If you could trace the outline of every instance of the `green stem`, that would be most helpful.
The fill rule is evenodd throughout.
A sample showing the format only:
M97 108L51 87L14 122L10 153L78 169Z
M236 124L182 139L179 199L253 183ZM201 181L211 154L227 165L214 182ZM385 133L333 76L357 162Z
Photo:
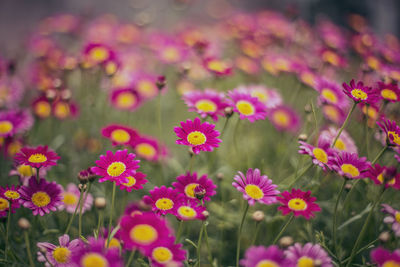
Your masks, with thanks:
M40 179L39 170L41 168L36 168L36 174L37 182L40 183Z
M75 209L74 213L71 215L73 216L71 216L66 229L64 234L68 234L69 231L73 221L74 217L75 217L79 207L80 207L80 203L81 203L83 198L83 194L81 192L80 197L76 206Z
M365 246L358 250L355 255L357 255L366 249L371 248L369 247L375 243L375 242L379 241L379 238L376 238L376 239L372 241ZM349 259L350 258L345 258L347 259L343 260L343 263L347 262Z
M212 264L212 255L211 250L210 248L208 238L207 227L205 224L204 228L205 240L207 248L208 254L208 259L210 264Z
M256 223L256 228L251 244L252 247L254 245L257 239L258 234L260 227L260 223L258 220Z
M344 190L345 186L347 182L347 179L345 178L339 191L336 201L335 205L333 218L332 233L333 244L334 252L336 253L337 251L336 246L337 248L337 212L340 199Z
M279 239L285 231L286 229L290 224L293 220L294 219L294 215L292 214L286 223L282 228L281 230L275 238L272 244L276 244Z
M100 230L101 226L103 223L103 210L99 210L99 214L97 228L97 235L99 236L100 234Z
M10 224L11 216L11 202L9 201L8 215L6 228L5 245L5 251L4 249L5 256L5 260L7 260L8 251L9 243L8 237L9 233Z
M388 148L387 144L378 154L375 158L371 163L372 165L375 164L384 153Z
M85 197L83 197L83 201L80 201L79 205L79 209L78 226L78 236L80 239L82 232L82 214L83 206L86 200L87 196L88 193L85 194L85 191L82 186L81 194L80 199L81 197L81 196L85 195ZM88 191L91 184L92 183L89 183L88 189Z
M110 213L109 225L108 230L107 247L108 247L110 242L111 236L111 232L113 216L114 206L116 190L116 184L117 183L113 182L112 199Z
M344 122L342 125L342 126L339 130L339 131L332 144L331 147L334 147L341 134L348 122L357 104L358 103L354 102Z
M222 130L220 136L220 138L222 138L224 134L226 129L229 122L230 117L226 117L226 119Z
M183 222L185 221L181 220L179 224L177 233L175 243L179 243L179 239L182 233L183 226Z
M365 124L365 137L366 149L366 153L368 159L369 156L369 146L368 129L369 128L368 125L369 116L368 114L369 106L367 103L366 107Z
M235 153L238 157L238 143L237 141L238 131L241 119L240 118L239 116L238 119L236 123L233 135L234 147Z
M199 235L197 246L197 266L201 266L200 262L201 246L202 241L202 237L204 230L204 222L203 220Z
M163 136L162 127L162 107L161 94L161 90L159 90L158 99L158 117L157 115L158 123L159 133L162 137Z
M290 184L289 184L288 188L290 188L296 183L298 179L302 177L314 164L311 161L310 163L307 167L303 168L303 169L300 173L296 175L292 183Z
M26 247L27 252L28 256L29 263L31 267L34 267L35 266L33 260L31 252L29 238L28 231L24 230L24 236Z
M248 212L249 206L248 202L246 202L246 207L243 214L239 228L237 240L237 244L236 259L236 267L239 267L239 263L240 249L240 244L241 234L243 226L247 212Z
M132 252L131 252L127 262L125 266L129 267L131 263L134 258L136 251L137 250L132 250Z
M189 171L190 174L192 171L195 159L195 154L192 154L190 159L188 171Z
M361 242L364 235L366 231L370 220L374 211L382 196L385 191L385 184L384 186L383 184L382 189L379 195L374 202L372 207L368 215L360 232L353 247L349 260L346 266L346 267L350 267L353 260L357 252L358 247Z

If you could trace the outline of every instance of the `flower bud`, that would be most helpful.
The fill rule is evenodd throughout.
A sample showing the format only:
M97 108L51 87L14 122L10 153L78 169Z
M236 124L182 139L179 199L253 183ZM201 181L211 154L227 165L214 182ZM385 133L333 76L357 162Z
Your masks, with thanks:
M216 178L220 181L222 181L224 178L224 174L222 173L217 173Z
M312 108L310 104L306 104L304 107L304 111L307 113L311 113L312 112Z
M252 214L252 219L257 222L260 222L264 219L265 215L263 211L258 210L256 211Z
M146 203L142 200L141 199L138 203L139 208L144 211L149 211L151 210L151 206Z
M96 176L91 169L91 167L90 167L87 169L83 170L78 173L78 179L81 184L84 184L88 182L88 181L93 182Z
M87 188L87 185L85 184L79 184L78 187L80 191L81 192L85 192Z
M210 217L209 216L209 212L206 210L202 212L202 215L206 218Z
M227 118L231 117L233 114L233 108L231 107L227 107L224 109L224 113Z
M165 76L160 76L157 78L156 85L160 92L163 88L164 88L166 84L166 80Z
M285 248L286 248L292 245L294 241L292 237L290 236L285 236L281 238L280 237L279 243L280 247Z
M385 243L390 240L390 233L387 231L382 232L379 236L379 240L384 243Z
M30 226L30 222L25 218L23 217L18 220L18 225L21 229L25 230L29 229L31 225Z
M349 191L350 190L352 190L350 189L354 186L353 185L348 183L345 185L345 189Z
M104 209L106 206L106 199L103 197L96 197L94 202L94 206L98 209Z
M308 137L307 134L303 133L298 136L298 141L307 141Z
M194 189L194 193L197 199L202 200L204 197L206 193L206 189L201 185L197 185Z

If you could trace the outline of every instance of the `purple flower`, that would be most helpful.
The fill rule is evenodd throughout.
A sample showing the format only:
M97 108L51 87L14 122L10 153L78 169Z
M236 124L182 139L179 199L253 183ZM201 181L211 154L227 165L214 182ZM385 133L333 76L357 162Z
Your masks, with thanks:
M196 199L195 190L196 186L202 186L202 187L205 191L204 200L209 201L211 196L215 195L216 191L215 190L217 186L216 186L210 178L209 180L207 175L202 175L202 176L198 178L196 172L192 173L191 175L188 171L185 175L181 175L176 178L177 181L172 183L172 187L173 185L179 192L183 193L187 197L192 199Z
M355 179L365 178L365 172L369 171L370 164L365 157L359 158L357 154L355 153L342 152L336 154L332 162L332 169L336 171L339 175L344 176L348 178Z
M385 213L389 215L388 216L384 218L384 222L388 224L392 224L392 228L396 236L399 237L400 235L400 211L394 209L390 206L386 204L382 204L383 209L381 210Z
M392 252L380 247L377 248L371 251L370 256L371 256L371 260L376 263L378 267L395 267L400 266L400 250L398 249Z
M333 267L331 259L326 252L320 245L316 244L308 243L302 246L299 242L288 248L284 253L287 261L285 266L289 267L306 266L314 266L329 267Z

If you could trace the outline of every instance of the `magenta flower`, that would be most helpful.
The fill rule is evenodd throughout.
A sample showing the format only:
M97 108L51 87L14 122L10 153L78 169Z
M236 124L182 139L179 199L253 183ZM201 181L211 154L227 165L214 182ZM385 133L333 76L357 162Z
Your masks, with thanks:
M78 204L80 196L81 193L79 189L75 184L71 183L69 183L66 188L67 189L63 191L62 196L62 203L59 207L59 210L64 210L64 209L69 213L73 214L75 211L75 209ZM83 200L84 202L82 206L82 213L91 209L93 202L93 196L89 193L88 192L87 195Z
M113 124L112 124L105 127L101 130L101 134L105 137L111 140L114 146L119 145L128 145L133 143L138 136L138 135L137 131L129 127L121 125Z
M299 141L300 145L299 149L300 147L299 153L308 155L312 157L312 160L314 164L320 166L324 171L328 167L329 169L332 160L334 156L334 152L333 151L330 147L330 143L325 139L321 138L319 138L318 142L318 146L315 147L305 142L301 141Z
M343 130L334 147L333 148L337 151L339 152L344 151L351 153L358 153L358 151L354 141L349 134L348 134L346 130ZM327 130L323 130L320 135L319 139L327 139L330 144L332 144L339 130L332 127L331 127Z
M83 52L83 56L85 60L85 63L89 66L93 66L93 65L105 63L115 58L115 54L111 48L103 44L95 43L88 43L84 48Z
M106 153L106 155L101 155L99 160L96 161L96 167L92 167L92 171L97 175L101 176L98 182L103 182L109 180L113 182L117 182L122 183L129 182L127 178L128 176L132 176L139 167L138 163L141 161L137 160L134 160L136 155L132 153L128 153L128 150L117 150L114 155L113 152L109 150Z
M371 165L368 171L365 175L367 177L373 180L374 183L378 185L382 185L384 182L386 188L391 187L400 190L400 174L397 173L397 171L396 167L392 167L382 166L378 164L376 164L372 167Z
M164 215L168 213L174 214L176 210L176 205L179 200L181 196L177 190L169 187L162 186L160 187L154 187L154 189L149 191L150 196L144 196L143 201L147 204L152 206L152 211L158 214Z
M290 107L281 105L270 110L268 114L268 117L272 124L280 131L287 131L294 132L299 128L300 124L300 119L296 112L291 108Z
M195 190L196 186L201 186L204 188L205 192L203 199L210 202L210 197L216 194L215 190L217 186L213 182L206 174L198 178L195 171L192 175L188 171L185 175L181 175L176 178L177 181L172 183L172 187L173 186L181 193L185 194L185 196L192 199L196 199Z
M9 110L5 111L0 111L0 137L10 137L18 133L24 132L30 129L33 123L33 119L31 114L29 112L20 110Z
M342 90L340 89L340 85L335 82L327 80L328 79L318 79L316 83L315 88L319 94L320 94L318 99L320 104L330 104L338 106L342 110L348 107L349 102Z
M19 198L20 200L20 195L18 191L20 187L12 185L10 188L8 185L4 187L0 187L0 217L4 217L8 216L8 212L10 208L12 213L15 213L16 209L20 207Z
M229 105L233 108L235 112L239 113L241 120L247 119L251 122L258 120L263 120L267 117L266 109L265 105L259 101L257 97L251 96L250 92L246 92L241 89L237 89L227 92L230 98L228 101Z
M142 101L139 95L135 90L128 88L125 88L121 89L116 89L111 92L110 99L111 103L114 107L118 109L123 110L133 111L139 107Z
M297 243L292 246L288 247L284 254L287 261L285 266L289 267L306 266L333 267L332 261L327 253L320 245L316 244L308 243L303 246Z
M351 179L356 179L365 178L365 172L367 172L370 166L370 164L365 157L359 158L357 154L355 153L342 152L336 154L332 161L332 169L336 171L339 175L344 176Z
M342 109L335 105L329 104L323 104L322 107L322 111L325 118L335 123L336 124L341 125L344 121L346 117L346 115L344 111Z
M278 197L277 200L283 204L283 206L278 207L278 210L281 210L283 215L288 215L291 211L295 217L302 216L308 219L315 216L313 212L317 212L322 211L318 204L314 203L316 199L315 197L311 197L311 191L304 192L299 189L292 188L291 192L286 191L281 193L282 197Z
M156 85L157 80L157 76L150 74L142 72L138 72L140 73L136 73L133 77L133 86L137 91L142 98L145 99L149 99L154 97L158 95L159 91Z
M388 224L392 224L392 229L396 236L399 237L400 235L400 211L394 209L390 206L386 204L382 204L383 209L381 210L389 216L387 216L384 218L384 222Z
M69 235L65 234L57 239L59 240L59 245L55 245L47 242L38 242L37 247L46 251L44 256L41 251L37 252L38 260L40 262L44 262L46 267L50 267L51 265L55 267L67 267L72 266L72 257L83 245L83 241L82 243L79 239L75 239L70 241ZM47 262L49 260L50 264Z
M285 260L282 252L277 245L272 245L268 247L260 246L252 246L246 250L244 259L240 259L240 264L245 267L250 267L269 266L274 267L285 266Z
M267 89L265 86L261 85L252 85L248 86L251 96L254 97L258 98L258 100L264 104L267 109L275 108L276 107L282 105L283 101L281 96L276 90L272 89Z
M188 107L189 111L193 111L198 113L203 118L210 116L214 121L218 121L218 116L224 116L224 110L228 105L226 102L224 93L217 92L212 89L206 89L203 91L189 91L183 95L183 99Z
M38 184L36 177L32 176L29 181L29 186L24 186L20 187L19 192L21 196L20 203L25 207L31 209L34 215L38 215L42 216L45 214L50 213L50 211L56 211L58 207L62 204L62 187L55 182L48 182L44 179L40 179Z
M380 247L377 248L372 250L370 254L371 260L378 265L376 266L378 267L395 267L400 266L400 250L398 249L392 252Z
M22 148L20 153L17 153L14 158L18 163L19 164L23 164L28 165L35 168L47 167L48 166L53 166L57 164L57 160L61 158L54 152L55 151L49 150L47 146L39 146L34 148L26 147Z
M380 122L377 122L378 126L385 132L386 136L386 142L388 145L395 146L400 146L400 127L395 123L397 122L393 121L383 118Z
M230 63L214 57L209 57L204 59L203 64L206 70L207 70L217 76L224 76L231 75L233 69Z
M245 176L240 170L236 176L235 174L234 180L236 181L231 184L240 192L243 193L243 198L248 201L248 205L253 205L257 202L268 205L272 204L277 202L277 196L280 192L276 189L278 185L272 184L272 180L265 175L261 175L259 169L253 169L249 168Z
M366 86L364 86L363 82L360 81L356 84L354 80L351 80L350 84L343 83L343 88L344 88L343 92L355 102L360 103L373 104L379 100L378 92L370 87Z
M200 205L198 201L192 199L184 198L180 198L176 204L176 209L174 215L180 220L185 220L183 221L190 220L205 220L206 218L204 214L206 210L206 208Z
M390 83L386 84L382 82L378 82L378 90L380 95L383 100L390 102L396 102L400 101L400 90L397 84Z
M223 141L216 137L220 135L219 131L215 130L215 125L211 124L207 122L202 123L198 117L193 120L188 120L185 122L181 122L181 127L175 127L174 130L179 139L176 142L177 144L190 146L195 154L199 154L201 150L202 151L213 151L214 147L219 147L219 143Z
M146 160L155 162L159 160L159 159L167 154L167 151L164 145L161 144L157 139L145 136L140 136L140 137L136 139L134 143L132 145L136 154L138 157L146 159Z
M162 239L151 246L144 251L144 255L151 259L151 265L159 267L170 266L174 266L178 267L183 266L183 262L186 258L186 250L182 250L182 244L175 244L175 238L170 237L168 238Z
M121 190L125 190L129 192L130 192L133 190L138 190L143 188L143 185L147 183L148 181L149 180L145 179L146 176L147 175L141 172L135 172L135 174L134 174L125 178L129 181L127 182L122 182L124 183L118 182L117 183Z

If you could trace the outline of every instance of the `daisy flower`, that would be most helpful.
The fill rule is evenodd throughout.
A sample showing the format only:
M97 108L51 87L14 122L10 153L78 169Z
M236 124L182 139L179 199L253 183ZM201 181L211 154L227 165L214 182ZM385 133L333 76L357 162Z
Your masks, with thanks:
M230 63L227 62L213 57L208 57L210 58L206 58L203 63L206 70L207 70L217 76L224 76L231 75L233 69Z
M107 267L120 267L124 266L123 261L119 254L119 249L113 248L106 249L105 246L106 240L102 238L95 239L94 237L88 237L88 244L84 243L72 256L72 263L80 267L102 266Z
M336 154L332 161L332 169L336 171L340 175L352 179L356 179L365 178L365 172L369 170L370 164L365 157L359 158L357 154L355 153L342 152Z
M151 265L159 267L170 266L174 266L178 267L183 266L182 262L186 259L186 250L182 250L182 244L175 244L175 238L170 237L161 240L145 250L143 254L151 259Z
M21 196L20 203L25 207L31 209L34 215L38 215L42 216L45 214L50 213L50 211L56 211L59 206L62 205L62 187L55 182L48 182L44 179L40 179L38 183L36 177L32 176L29 181L29 186L21 186L18 192Z
M365 176L373 180L374 183L378 185L383 185L381 184L385 183L385 188L392 187L396 189L400 189L400 174L397 174L397 170L396 167L390 167L382 166L376 163L373 167L371 166Z
M342 91L356 103L361 103L373 104L379 100L377 91L372 89L371 87L365 86L364 86L363 82L360 81L356 84L354 80L351 80L350 84L343 83L343 88L345 89Z
M41 96L33 101L31 105L34 116L35 114L38 118L43 119L47 118L51 115L52 109L52 108L51 104L47 98L48 97Z
M217 92L212 89L206 89L203 91L190 91L184 94L183 99L185 103L189 108L189 111L193 111L198 113L203 118L210 116L214 121L218 121L218 116L224 116L224 110L228 105L225 100L225 94Z
M340 85L332 81L330 81L326 79L319 79L316 83L315 88L320 95L319 96L319 100L320 104L331 104L336 105L343 109L344 108L348 107L348 101L344 93L340 90Z
M110 99L111 103L114 107L118 109L125 110L133 111L140 106L141 102L141 98L135 90L128 88L125 88L121 89L116 89L111 92Z
M96 175L101 176L98 182L103 182L109 180L113 182L129 182L127 177L134 174L135 170L139 168L139 160L134 160L136 155L132 153L128 153L128 150L117 150L114 155L113 152L109 150L106 153L106 155L101 155L99 160L95 161L97 166L91 169Z
M243 198L248 201L248 205L253 205L257 202L269 205L277 202L277 196L280 192L276 189L278 185L272 184L272 180L265 175L260 175L260 169L253 169L249 168L245 176L240 170L236 176L235 174L234 180L236 181L231 184L240 192L243 193Z
M389 83L387 84L382 82L378 82L378 89L377 89L382 99L389 102L396 102L400 101L400 90L397 84Z
M339 152L344 151L351 153L358 153L358 150L353 139L351 137L347 132L346 130L343 130L334 147L332 148ZM322 131L319 138L327 139L330 144L332 144L339 130L333 127L328 128L330 129L324 130Z
M59 208L59 210L64 210L64 209L69 213L73 214L75 211L75 209L78 204L80 196L81 193L79 189L75 184L71 183L67 185L66 190L63 191L62 196L62 203ZM83 195L87 197L83 197L85 201L82 206L82 214L86 211L91 209L93 202L93 197L90 193L86 193L88 194Z
M39 263L40 262L45 262L45 266L48 267L52 266L57 267L67 267L72 265L72 255L80 249L83 244L79 239L75 239L70 242L70 238L66 233L58 238L59 244L55 245L47 242L41 242L37 243L37 248L46 250L45 254L45 258L41 251L37 253Z
M176 206L176 210L175 214L178 219L181 220L185 221L190 220L205 220L207 216L203 215L206 210L206 208L200 205L199 205L198 201L192 199L182 198L177 202Z
M195 154L199 154L200 151L213 151L214 147L219 147L219 143L223 141L219 139L220 132L214 129L215 125L205 122L201 123L200 118L196 118L193 120L188 120L185 122L181 122L181 127L175 127L174 130L179 139L176 142L177 144L190 146Z
M318 212L322 210L321 209L318 204L314 203L316 199L315 197L311 197L311 191L304 192L299 189L292 188L291 192L286 191L280 194L283 196L277 198L279 202L280 202L284 205L277 208L281 210L283 215L288 215L291 211L295 217L304 216L307 220L315 216L314 212Z
M327 104L323 104L322 107L322 111L325 118L329 120L338 125L341 125L345 121L346 115L344 111L342 109L335 105Z
M300 147L299 153L311 156L314 164L320 166L325 171L327 167L330 168L330 162L333 158L334 154L331 148L330 149L330 144L326 139L320 138L318 141L318 146L315 147L305 142L301 141L299 141L300 145L299 149Z
M250 85L249 88L250 96L258 98L258 100L264 104L267 109L270 109L280 105L283 103L281 95L275 90L273 89L267 89L265 86L261 85Z
M376 266L378 267L395 267L400 266L400 250L398 249L392 252L380 247L377 248L372 250L370 254L371 260L378 265Z
M396 146L400 146L400 127L395 123L397 122L393 121L383 118L380 122L377 122L378 126L385 132L386 136L386 141L387 145Z
M299 128L300 122L298 121L300 121L299 117L293 109L287 106L285 106L281 105L270 110L268 114L269 119L274 126L280 131L285 131L285 130L289 131L294 132Z
M235 112L239 113L241 120L247 119L251 122L258 120L263 120L267 117L266 109L265 105L259 101L257 97L252 97L251 94L240 89L235 90L227 92L231 100L228 100L230 105L234 110Z
M140 136L140 137L136 139L134 143L132 145L135 152L138 157L143 158L149 161L157 162L159 159L167 154L167 151L165 147L156 139L151 137L145 136Z
M54 152L55 151L49 150L47 146L39 146L34 148L26 147L22 148L20 153L17 153L14 158L19 164L23 164L28 165L34 168L38 168L50 166L53 166L57 164L57 160L61 158Z
M20 203L19 203L21 196L19 192L18 192L20 187L18 186L13 185L9 186L7 185L4 187L0 187L0 197L5 199L8 200L9 204L11 204L11 212L14 213L16 209L20 207Z
M383 209L381 210L389 216L387 216L384 218L384 222L388 224L392 224L392 229L396 236L399 237L400 235L400 211L394 209L390 206L386 204L382 204Z
M112 124L105 127L101 130L101 134L112 141L112 145L116 146L119 145L127 145L133 143L133 142L137 137L138 139L138 132L135 130L129 127L121 125L113 124Z
M174 214L176 210L176 205L181 196L177 190L166 186L159 187L154 187L154 189L149 191L150 196L144 196L143 201L147 204L152 206L152 211L162 215L169 213Z
M188 171L185 175L181 175L176 178L177 181L172 183L172 186L176 188L179 192L185 194L186 198L196 199L195 190L196 186L201 186L205 189L205 194L203 199L210 202L210 197L216 194L215 190L217 187L213 182L206 174L198 178L196 171L191 175Z
M138 190L143 188L143 185L147 183L148 181L149 180L145 179L146 175L144 173L140 172L135 172L135 174L134 174L125 178L129 181L128 182L120 183L122 182L117 182L117 184L120 188L121 190L125 190L129 192L130 192L133 190Z
M174 64L182 61L186 58L187 54L187 51L185 47L181 44L177 42L170 40L163 40L163 42L158 45L157 44L156 51L159 59L163 62L167 64Z
M333 267L332 260L327 253L321 246L317 244L307 243L303 246L297 243L292 246L288 247L284 254L287 261L285 266L291 267L304 266L312 266L329 267Z
M20 133L26 131L30 129L33 123L33 119L30 113L26 112L27 111L13 110L6 110L8 111L4 111L0 112L0 137L10 137L16 134L16 133Z
M76 118L79 114L78 106L75 103L71 101L58 100L53 102L52 107L52 112L54 116L55 117L61 120L69 118Z
M156 85L157 79L158 78L154 75L149 74L145 73L137 73L134 77L133 83L133 87L136 89L140 96L144 98L145 99L149 99L154 97L158 95L159 91Z
M285 262L284 258L283 253L277 245L272 245L268 247L260 246L252 246L246 250L244 259L240 259L240 264L245 267L259 267L263 266L274 267L284 266Z
M88 64L86 65L91 66L98 64L101 64L106 62L112 60L115 56L114 52L107 46L103 44L95 43L89 43L84 47L83 54L84 60L84 64Z

